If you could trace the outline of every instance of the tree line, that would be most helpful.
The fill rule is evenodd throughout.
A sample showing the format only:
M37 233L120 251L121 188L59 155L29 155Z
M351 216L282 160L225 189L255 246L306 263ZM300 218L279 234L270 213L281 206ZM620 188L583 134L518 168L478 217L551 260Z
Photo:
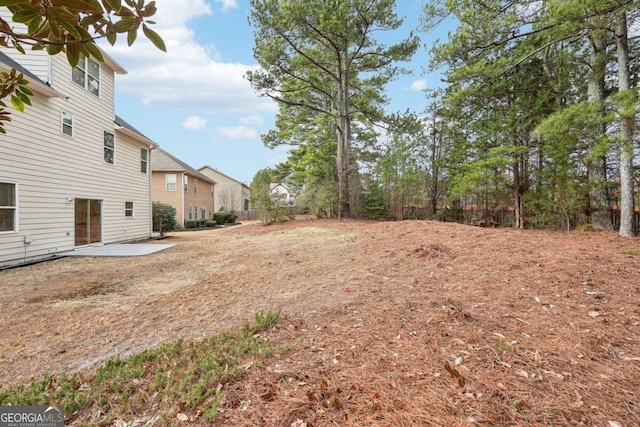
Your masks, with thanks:
M376 38L379 33L396 31L402 23L391 0L250 0L256 46L253 53L262 68L246 76L258 93L276 100L279 107L275 128L262 137L266 146L291 145L289 159L270 171L271 179L284 180L300 193L298 205L318 216L389 218L421 217L446 220L494 222L519 227L562 229L589 227L607 230L618 229L622 236L635 236L637 216L635 209L640 176L634 162L638 152L637 126L639 65L638 52L640 25L638 0L525 0L499 1L437 0L424 2L421 27L400 42L387 46ZM401 65L420 49L428 49L431 60L427 67L444 69L444 87L425 93L425 109L421 112L385 112L388 99L383 86L403 72ZM456 24L446 40L422 47L417 33L433 30L444 22Z

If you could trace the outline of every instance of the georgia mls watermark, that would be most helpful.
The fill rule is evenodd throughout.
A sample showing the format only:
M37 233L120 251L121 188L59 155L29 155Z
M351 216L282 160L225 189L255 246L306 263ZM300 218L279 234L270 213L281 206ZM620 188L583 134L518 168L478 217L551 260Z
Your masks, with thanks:
M64 427L64 410L63 406L0 406L0 427Z

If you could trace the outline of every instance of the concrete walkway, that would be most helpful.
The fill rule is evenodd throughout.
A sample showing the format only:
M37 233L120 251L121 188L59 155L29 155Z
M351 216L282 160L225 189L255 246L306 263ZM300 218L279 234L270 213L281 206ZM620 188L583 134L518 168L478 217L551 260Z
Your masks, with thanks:
M152 244L130 243L114 243L105 245L84 247L69 251L59 253L60 256L90 256L94 257L103 256L119 257L138 256L148 255L175 246L174 244Z

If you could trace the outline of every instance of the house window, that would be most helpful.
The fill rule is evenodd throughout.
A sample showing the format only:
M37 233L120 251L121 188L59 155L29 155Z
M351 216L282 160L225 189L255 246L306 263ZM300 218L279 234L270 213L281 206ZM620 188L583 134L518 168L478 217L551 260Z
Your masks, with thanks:
M192 220L193 218L193 210L192 212L193 206L191 205L189 205L189 220Z
M62 133L66 135L74 137L73 136L73 115L63 110L61 112L61 119Z
M165 175L166 183L166 191L176 191L177 189L177 178L176 174L167 174Z
M183 178L184 192L186 193L188 190L188 176L186 175L184 175Z
M198 218L198 209L197 204L194 209L194 219L197 220Z
M17 200L16 193L17 191L16 184L0 182L0 232L12 232L17 231Z
M202 208L201 211L201 219L206 219L206 208Z
M194 178L194 193L196 193L197 195L198 189L198 179Z
M78 64L72 71L72 81L97 96L99 96L100 78L100 66L96 61L81 54Z
M108 164L115 164L115 139L113 134L105 131L104 134L104 162Z
M125 217L133 217L134 215L134 202L132 201L126 201L125 204Z
M213 198L214 192L214 185L211 185L210 192Z
M148 169L148 150L144 148L141 148L140 167L140 172L146 174Z

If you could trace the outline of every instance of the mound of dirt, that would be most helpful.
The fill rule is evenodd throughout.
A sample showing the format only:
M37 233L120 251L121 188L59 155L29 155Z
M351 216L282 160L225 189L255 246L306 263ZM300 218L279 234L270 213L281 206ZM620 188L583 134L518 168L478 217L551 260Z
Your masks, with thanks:
M243 326L256 312L282 310L281 321L262 337L289 350L266 361L266 366L250 368L247 377L226 385L217 424L246 426L479 425L640 425L640 241L605 232L578 232L566 233L473 227L428 221L376 222L301 219L268 227L255 223L216 230L176 233L169 239L176 246L150 256L125 258L66 258L0 272L0 315L3 333L0 337L0 384L19 385L46 373L90 369L113 355L125 356L178 338L195 339Z

